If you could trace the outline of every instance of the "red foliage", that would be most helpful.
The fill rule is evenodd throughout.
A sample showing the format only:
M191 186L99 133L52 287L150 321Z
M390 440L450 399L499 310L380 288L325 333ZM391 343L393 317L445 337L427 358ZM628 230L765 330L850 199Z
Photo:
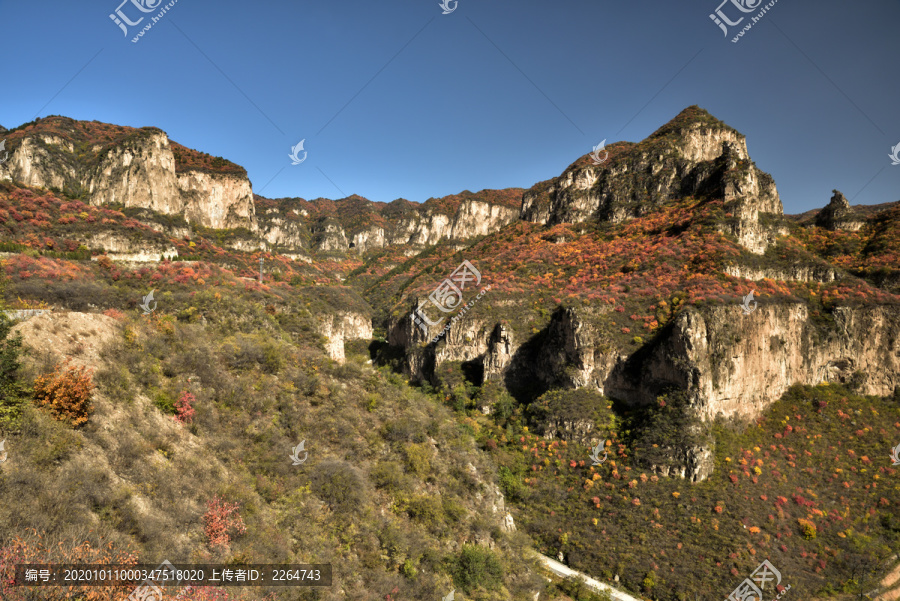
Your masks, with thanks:
M220 546L227 547L230 543L232 533L243 534L246 530L244 523L238 512L238 503L228 503L216 496L211 500L207 502L207 511L203 517L208 544L212 547Z
M176 414L173 418L182 423L189 423L192 421L195 411L193 404L196 400L195 396L191 393L184 390L175 404Z
M103 315L110 317L119 321L123 320L125 316L124 313L116 309L111 308L104 311Z

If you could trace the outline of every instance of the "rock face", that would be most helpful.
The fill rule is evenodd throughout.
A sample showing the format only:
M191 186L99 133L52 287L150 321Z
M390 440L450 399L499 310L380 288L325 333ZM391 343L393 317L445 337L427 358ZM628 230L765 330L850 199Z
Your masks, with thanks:
M345 362L345 342L349 340L362 339L370 340L373 335L371 319L366 316L355 313L339 312L333 314L321 315L319 333L326 338L325 349L330 358L340 363Z
M311 229L314 248L320 251L345 251L349 249L349 243L343 229L337 220L331 217L327 217L316 223Z
M833 195L829 204L816 215L815 224L820 227L834 231L836 230L855 231L860 229L864 226L865 222L850 206L849 202L841 192L837 190L833 190Z
M453 206L434 206L427 203L420 205L402 200L387 203L374 203L356 195L338 201L322 200L310 201L281 199L278 209L267 209L260 225L263 236L273 247L298 249L307 248L312 251L341 252L352 250L361 253L393 245L403 245L420 248L447 240L465 240L494 232L519 218L519 208L480 199L484 192L474 194L466 192L456 196L463 197ZM288 212L294 216L287 227L283 216Z
M76 172L74 166L69 164L57 164L47 146L52 145L55 139L49 136L25 138L18 147L11 152L9 159L0 166L0 179L9 180L13 179L21 182L28 186L63 189L67 181L76 179ZM67 149L68 145L59 144Z
M677 316L674 322L652 347L644 349L616 367L605 379L605 390L610 396L629 399L635 403L650 403L666 387L675 386L690 393L704 417L708 419L720 414L746 421L756 416L795 383L849 382L858 377L861 391L867 394L890 395L900 383L900 312L889 306L836 307L831 322L820 323L813 320L806 305L800 304L762 305L751 314L745 315L736 307L714 307L704 310L689 308Z
M427 380L435 367L448 360L479 362L483 367L485 378L503 380L509 388L545 390L551 387L587 387L634 405L649 405L669 387L687 391L701 417L708 420L719 414L744 421L751 420L782 395L790 385L856 381L864 394L889 395L900 385L900 312L889 306L836 307L831 321L815 321L804 304L761 305L752 314L744 315L739 306L687 307L650 343L629 355L608 346L602 335L570 308L557 311L538 345L530 341L518 342L502 323L492 327L473 318L460 323L455 335L452 327L446 343L418 348L415 361L407 363L412 376ZM579 429L574 425L559 424L560 431ZM396 336L391 343L404 342Z
M519 341L505 324L490 325L473 317L453 326L445 340L435 345L408 347L407 368L411 376L428 381L444 361L460 361L482 366L485 379L501 380L510 391L536 395L550 388L592 388L609 397L637 406L653 404L658 396L672 387L686 392L699 419L710 420L720 414L745 423L754 419L794 384L853 383L865 394L890 395L900 384L900 311L890 306L837 307L830 322L814 319L805 304L760 305L752 314L744 315L739 306L687 307L653 341L629 355L609 346L597 329L571 309L557 310L543 336ZM670 449L670 462L652 467L658 474L702 481L713 472L713 450L703 445ZM591 421L550 420L542 429L545 436L595 444Z
M255 232L257 228L251 185L248 178L231 175L207 173L200 171L189 171L178 174L177 184L184 202L183 210L176 213L182 213L189 222L198 223L206 227L219 229L246 228Z
M189 222L212 228L239 228L256 229L255 210L250 182L243 170L230 164L232 173L223 173L192 166L185 161L178 162L167 134L156 128L121 128L77 121L62 117L50 117L31 127L25 127L10 134L10 159L0 166L0 179L18 181L30 186L87 193L87 200L96 206L119 203L127 207L147 208L168 215L183 215ZM96 131L102 126L114 129L114 134L103 137Z
M839 273L837 269L827 264L820 265L794 265L784 268L765 268L751 267L744 265L727 265L723 271L729 275L754 281L762 280L767 278L772 280L785 281L813 282L828 283L838 279Z
M695 482L699 482L708 478L714 472L714 454L710 448L703 446L693 446L684 448L668 448L671 459L666 465L653 465L649 468L657 474L668 477L678 477Z
M134 240L115 232L101 232L88 236L80 237L79 240L85 247L93 249L103 249L108 257L113 260L133 262L156 262L177 257L178 253L176 248L161 241L157 243L143 239Z
M617 222L640 216L675 198L705 194L724 198L727 209L736 213L737 223L730 228L745 247L756 253L764 252L778 234L768 230L759 223L759 213L782 214L783 210L773 179L755 167L749 157L744 136L697 107L690 107L640 144L621 142L608 147L608 159L596 165L589 154L574 163L558 177L538 184L523 195L522 218L528 221L549 224L568 222L576 223L594 219Z

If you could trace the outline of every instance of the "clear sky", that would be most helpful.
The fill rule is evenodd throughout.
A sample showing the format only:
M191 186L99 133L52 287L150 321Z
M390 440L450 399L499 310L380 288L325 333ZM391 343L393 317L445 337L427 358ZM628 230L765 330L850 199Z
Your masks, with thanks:
M710 17L722 0L663 1L559 0L451 1L445 16L437 0L254 0L249 2L180 0L135 44L131 40L169 0L127 0L120 12L133 22L146 17L126 35L110 18L122 0L0 2L3 59L0 63L0 124L8 128L51 114L125 125L160 127L175 141L246 166L255 192L268 197L340 198L355 193L380 202L402 197L417 202L469 189L525 187L556 175L601 141L640 141L687 106L697 104L746 135L751 157L776 180L787 213L823 206L837 187L856 205L900 200L900 165L892 166L888 156L900 140L900 79L898 75L900 4L896 0L777 2L736 44L729 41L758 11L749 13L727 38ZM291 165L290 148L302 140L308 156L300 165ZM733 22L744 15L730 0L721 13ZM732 0L754 8L760 0ZM158 9L145 15L135 5Z

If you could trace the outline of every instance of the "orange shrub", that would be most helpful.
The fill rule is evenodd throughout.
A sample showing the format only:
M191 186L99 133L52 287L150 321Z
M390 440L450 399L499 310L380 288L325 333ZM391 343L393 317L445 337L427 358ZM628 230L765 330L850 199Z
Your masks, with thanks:
M106 255L102 255L98 258L97 262L100 267L108 271L113 269L114 264L110 258Z
M52 374L45 374L38 377L34 383L34 394L35 404L39 407L46 408L57 420L69 422L73 426L83 425L88 419L93 410L91 397L94 387L92 380L92 370L85 367L70 367L68 358L64 363L57 366Z

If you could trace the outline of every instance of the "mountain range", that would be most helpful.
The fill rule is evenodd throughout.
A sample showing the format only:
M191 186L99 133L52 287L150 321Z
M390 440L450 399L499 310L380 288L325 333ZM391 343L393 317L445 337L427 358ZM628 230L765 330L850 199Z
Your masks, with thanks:
M0 514L22 537L28 528L70 538L92 523L121 547L162 554L167 541L181 558L313 562L303 540L331 561L348 560L340 591L304 593L306 598L383 598L399 578L405 593L438 598L454 587L477 599L582 597L571 582L546 591L522 551L531 546L646 598L684 600L687 594L726 594L768 555L808 598L881 587L885 601L898 591L889 557L900 537L897 485L876 483L899 475L886 459L900 430L900 202L854 207L837 189L818 211L786 216L774 179L751 160L745 136L693 105L640 142L618 142L577 158L554 178L523 188L471 191L424 201L261 197L240 165L180 145L156 127L135 128L51 116L8 130L0 128L9 157L0 166L0 243L8 309L47 311L13 327L34 352L23 368L23 391L66 358L96 370L96 413L86 425L56 426L36 408L0 411L0 434L31 453L0 486L0 500L14 504L13 483L31 503L47 502L40 486L69 472L105 482L96 499L77 496L78 527L61 526L63 512L50 508L45 519L27 518L24 504ZM242 500L255 534L233 548L214 550L200 535L203 500L219 494ZM268 444L288 450L305 438L310 455L324 451L317 471L298 476L269 455ZM159 491L165 469L176 475L189 519L160 515L177 493ZM168 422L186 391L199 401L197 422L188 432ZM606 445L611 463L584 465L596 445ZM843 455L824 467L807 448L824 435L817 456ZM300 531L301 507L316 514L309 535ZM142 299L153 289L159 307L149 314ZM186 492L193 468L203 493Z

